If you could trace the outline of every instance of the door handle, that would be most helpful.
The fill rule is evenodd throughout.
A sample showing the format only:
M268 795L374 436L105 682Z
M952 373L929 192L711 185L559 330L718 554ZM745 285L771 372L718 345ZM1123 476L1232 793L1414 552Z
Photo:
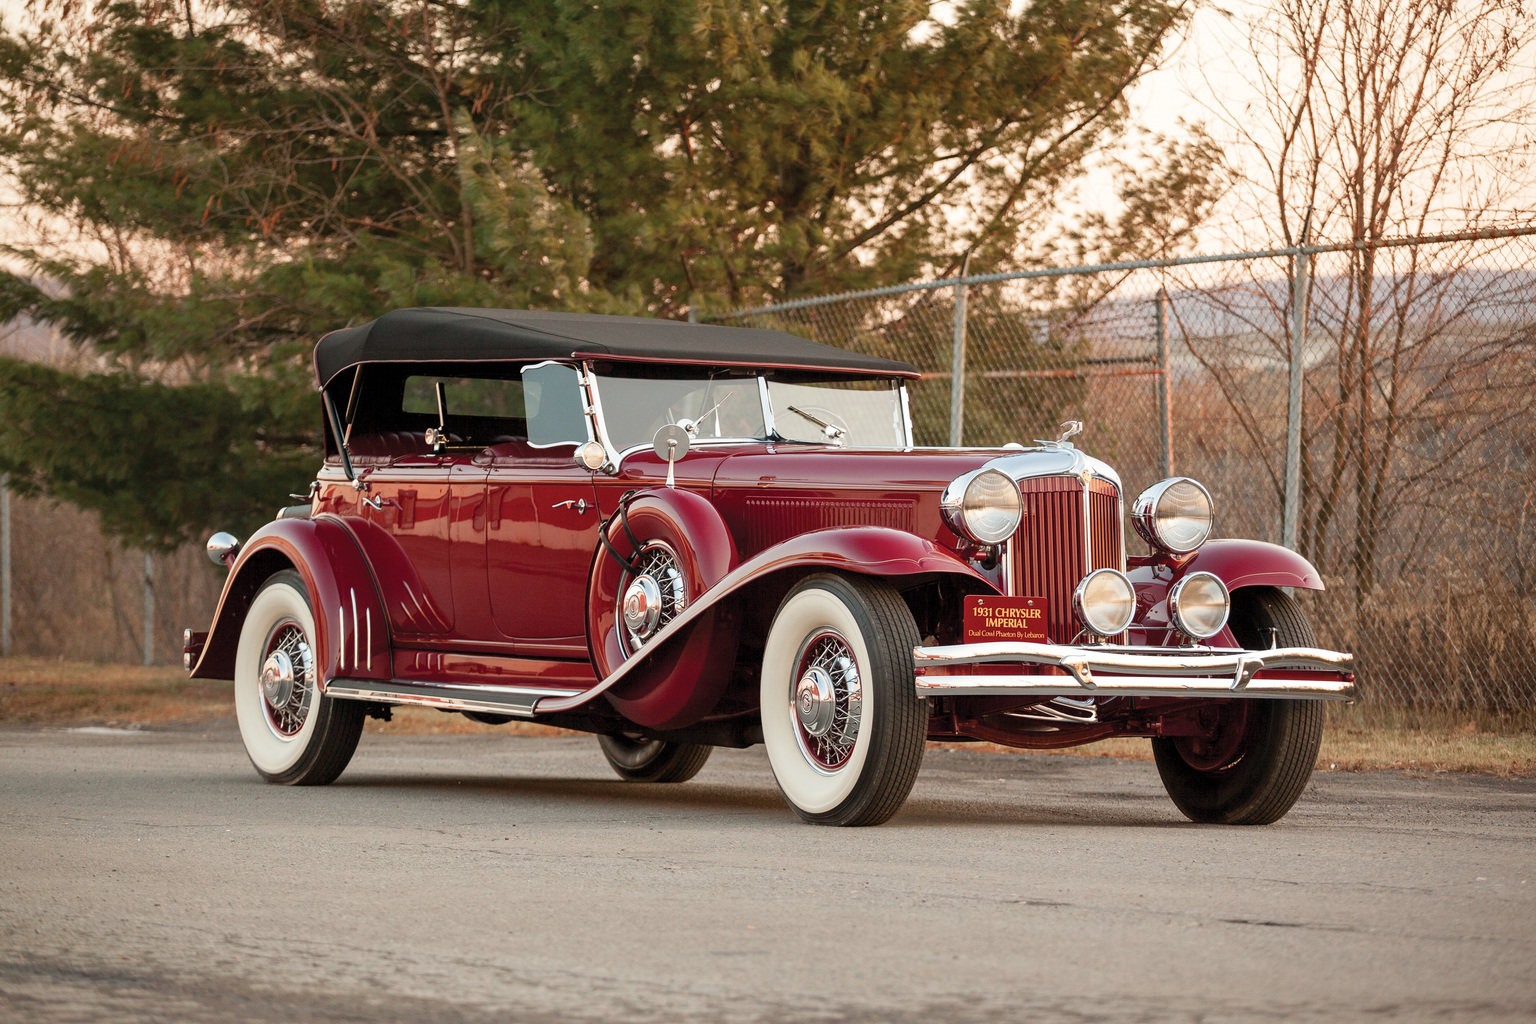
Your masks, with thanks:
M566 508L573 508L578 515L584 514L588 507L588 503L583 499L574 499L556 503L550 507L553 509Z
M385 506L393 506L397 509L401 509L401 505L392 498L380 498L364 495L361 499L361 503L377 511L382 511Z

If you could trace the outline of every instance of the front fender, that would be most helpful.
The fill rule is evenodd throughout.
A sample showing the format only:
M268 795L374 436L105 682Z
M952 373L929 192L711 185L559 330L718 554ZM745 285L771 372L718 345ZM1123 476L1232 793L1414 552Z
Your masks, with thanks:
M1160 557L1129 569L1128 574L1137 592L1137 612L1131 631L1131 643L1163 644L1171 627L1167 606L1168 591L1182 578L1195 571L1209 572L1221 579L1230 591L1257 586L1277 586L1316 590L1325 590L1320 573L1306 558L1282 546L1254 540L1229 539L1209 541L1189 558L1181 561ZM1216 646L1240 646L1227 627L1207 642Z
M1261 541L1241 539L1207 541L1182 567L1175 579L1189 572L1200 570L1210 572L1222 579L1230 590L1251 586L1283 586L1315 590L1325 589L1320 573L1306 558L1288 548Z
M302 577L316 621L319 669L322 685L337 676L388 679L391 675L388 623L375 581L354 537L341 521L325 515L311 519L278 520L264 526L248 539L231 568L203 649L191 673L193 678L233 679L239 637L249 605L262 584L275 573L291 567Z
M660 695L676 690L678 695L664 703L677 706L692 705L685 699L700 683L696 670L699 660L684 656L676 647L688 644L696 626L736 628L736 618L720 603L743 590L780 573L827 570L895 578L944 575L958 578L978 592L997 593L993 583L950 551L933 542L899 530L870 526L829 528L802 534L769 548L730 571L657 634L648 644L616 667L594 687L572 697L540 700L535 712L542 714L571 710L613 689L618 697L634 691L663 704ZM690 707L701 718L710 709Z

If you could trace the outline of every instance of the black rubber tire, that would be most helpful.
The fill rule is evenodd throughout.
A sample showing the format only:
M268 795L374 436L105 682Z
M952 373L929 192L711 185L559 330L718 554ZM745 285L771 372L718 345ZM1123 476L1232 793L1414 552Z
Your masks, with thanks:
M598 736L600 748L615 773L626 781L652 783L679 783L689 781L703 768L713 749L710 745L639 739L620 734Z
M281 772L273 773L264 770L252 760L259 775L269 783L294 786L314 786L331 784L342 774L354 754L364 727L368 706L362 702L321 697L314 713L318 716L315 729L304 752L292 766ZM283 570L268 578L254 597L273 586L288 586L298 591L307 606L309 598L301 576L295 570Z
M1315 766L1326 716L1322 701L1293 699L1251 699L1243 749L1235 762L1216 771L1193 768L1178 750L1178 740L1154 737L1152 745L1157 768L1170 798L1184 815L1195 822L1237 825L1265 825L1280 820L1302 795ZM1261 650L1271 647L1316 646L1313 629L1298 603L1276 587L1239 589L1232 596L1231 628L1238 642L1246 649Z
M871 728L869 750L859 776L848 795L836 807L815 813L798 806L777 775L780 791L799 818L806 823L847 827L873 826L886 822L902 808L917 778L925 750L930 703L916 694L913 649L922 641L910 609L893 587L881 580L865 576L828 573L809 576L788 592L780 606L780 615L797 595L814 588L823 589L843 603L857 624L872 664L863 683L874 691L874 715L864 728ZM780 617L776 614L774 627L779 627Z
M509 724L517 720L516 716L476 711L462 711L461 714L466 718L477 723L494 726Z

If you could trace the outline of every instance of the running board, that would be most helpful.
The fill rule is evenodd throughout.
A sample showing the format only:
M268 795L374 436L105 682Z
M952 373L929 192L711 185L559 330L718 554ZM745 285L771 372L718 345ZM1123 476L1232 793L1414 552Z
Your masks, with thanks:
M358 700L396 705L414 705L432 707L447 711L472 711L532 718L537 701L546 698L566 698L580 694L580 690L489 685L455 685L402 680L386 681L336 678L325 687L325 694L339 699Z

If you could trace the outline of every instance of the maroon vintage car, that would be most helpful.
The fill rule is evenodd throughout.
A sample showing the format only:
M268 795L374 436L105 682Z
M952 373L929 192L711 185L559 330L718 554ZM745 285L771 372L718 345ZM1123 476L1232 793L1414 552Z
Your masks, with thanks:
M389 717L391 705L424 705L494 723L526 718L595 734L614 771L627 780L680 783L700 771L713 746L765 745L779 790L806 822L875 825L898 811L912 787L928 740L981 740L1028 748L1063 747L1115 736L1151 736L1158 769L1175 804L1197 822L1269 823L1287 812L1309 779L1323 727L1323 700L1353 697L1352 657L1320 648L1290 588L1322 589L1318 571L1290 550L1249 540L1211 540L1213 503L1201 484L1179 477L1152 485L1126 510L1117 473L1063 439L1000 449L916 448L904 383L918 375L910 366L817 344L785 333L633 318L482 309L405 309L323 337L315 351L328 453L306 504L289 507L244 543L218 533L208 548L231 572L209 633L187 632L186 661L195 677L234 679L239 729L261 777L284 784L328 784L348 765L367 717ZM1152 553L1127 557L1123 523L1129 519Z

